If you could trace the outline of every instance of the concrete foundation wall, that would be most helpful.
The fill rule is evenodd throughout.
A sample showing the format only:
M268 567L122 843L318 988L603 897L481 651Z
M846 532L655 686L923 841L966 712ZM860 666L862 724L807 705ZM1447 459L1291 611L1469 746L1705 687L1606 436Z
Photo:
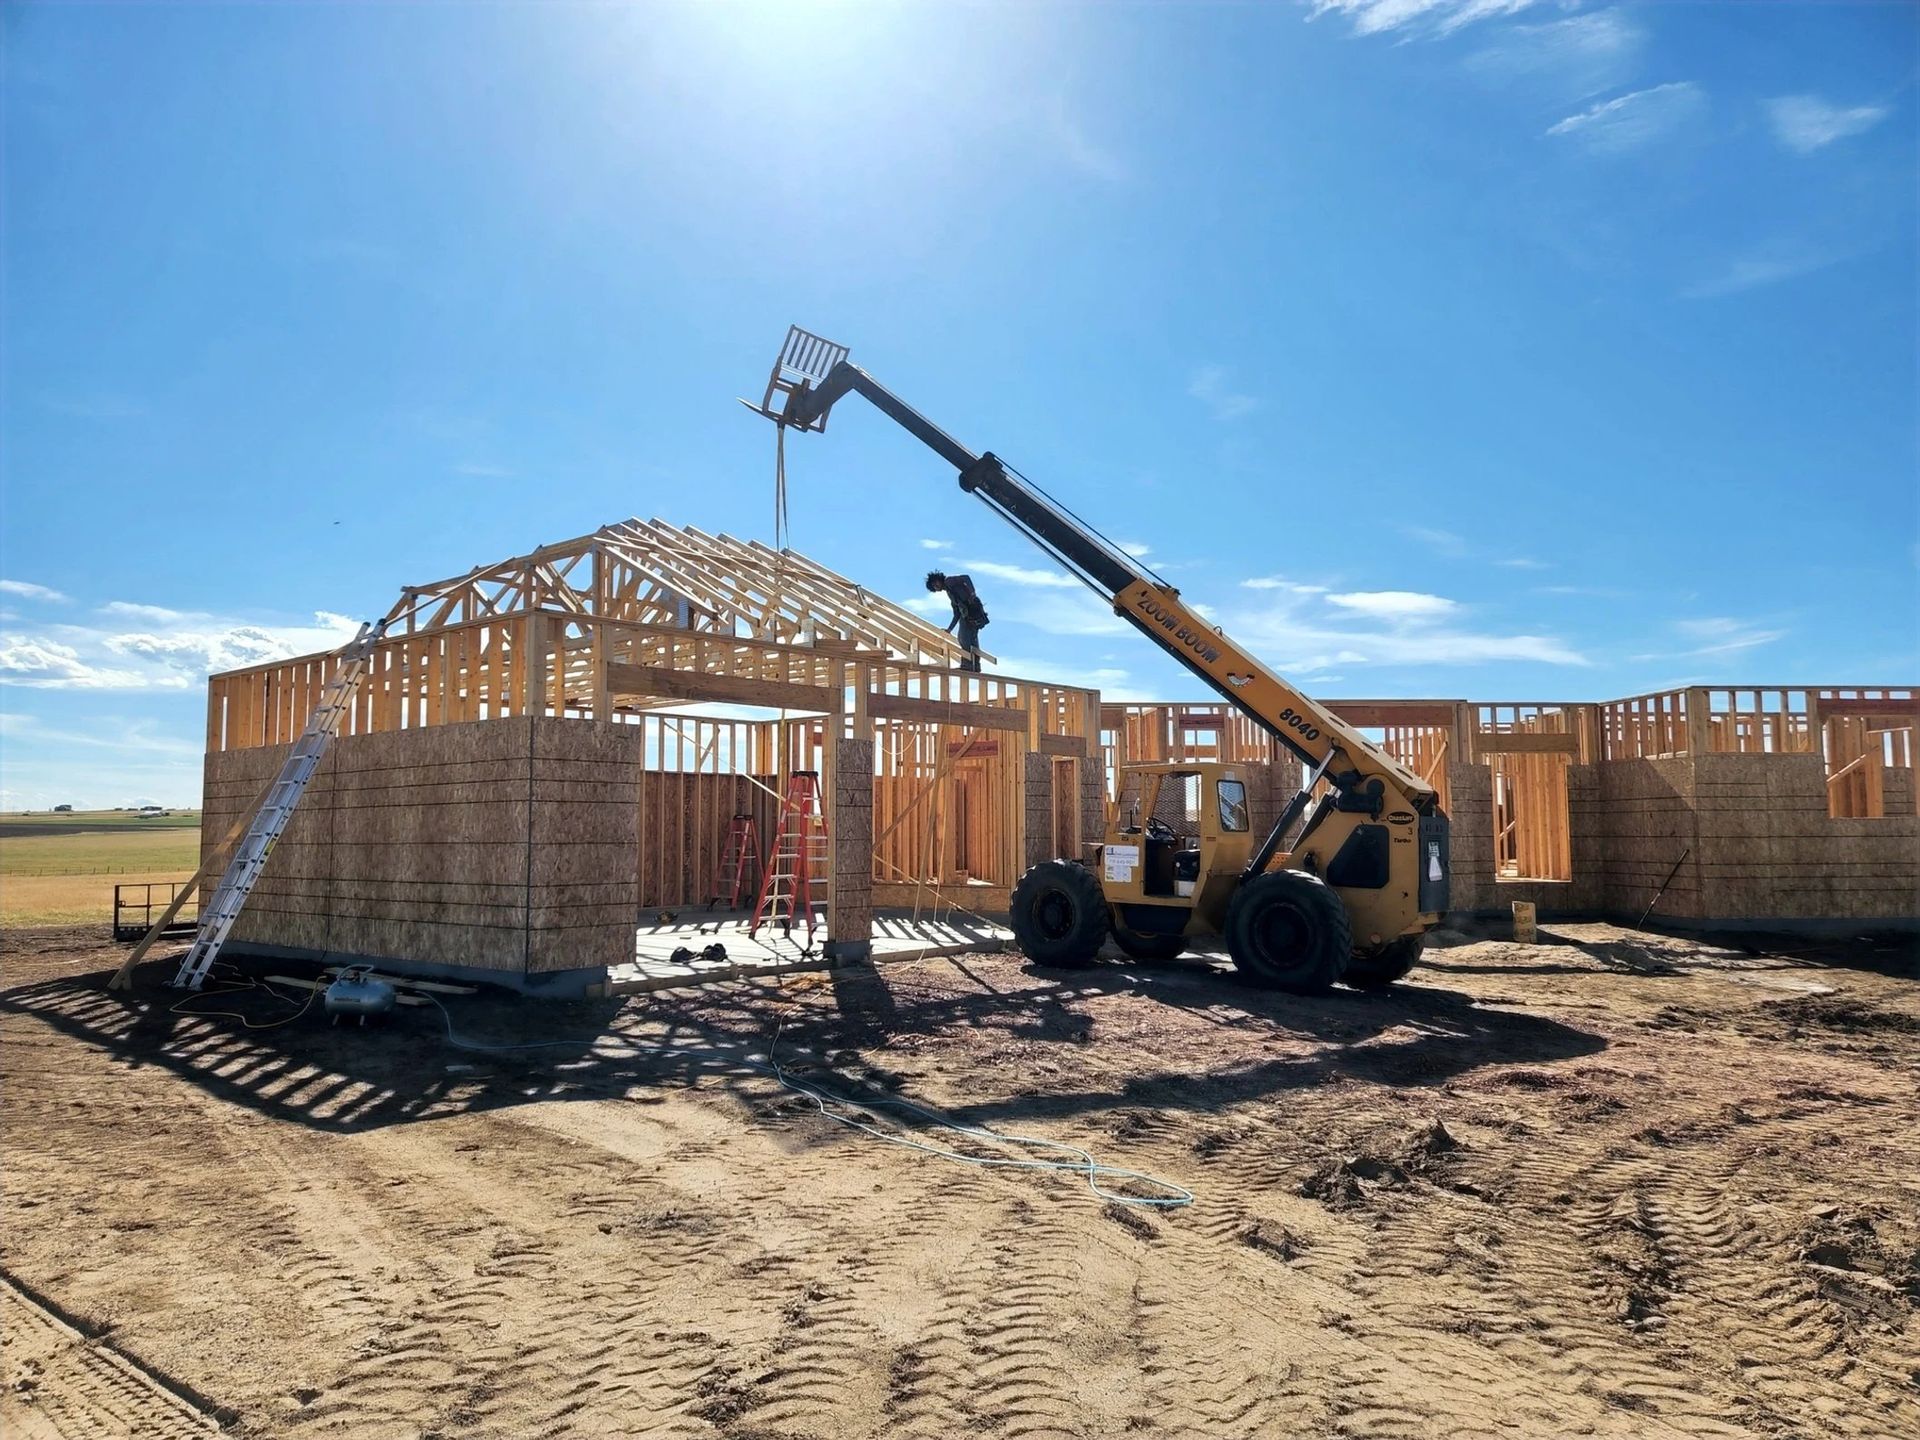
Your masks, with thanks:
M636 909L634 790L641 760L638 732L628 727L551 719L505 719L344 738L331 745L260 877L232 935L235 951L369 959L482 975L510 984L589 983L594 972L631 957ZM285 760L285 746L214 753L206 761L204 845L217 840Z

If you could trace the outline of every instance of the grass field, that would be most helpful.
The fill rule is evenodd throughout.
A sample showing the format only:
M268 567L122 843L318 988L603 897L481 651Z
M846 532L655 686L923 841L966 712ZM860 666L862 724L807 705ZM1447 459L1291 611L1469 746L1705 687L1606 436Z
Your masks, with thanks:
M0 923L9 926L107 922L111 918L113 886L121 881L184 881L199 861L200 815L194 811L180 811L144 821L129 812L0 814Z

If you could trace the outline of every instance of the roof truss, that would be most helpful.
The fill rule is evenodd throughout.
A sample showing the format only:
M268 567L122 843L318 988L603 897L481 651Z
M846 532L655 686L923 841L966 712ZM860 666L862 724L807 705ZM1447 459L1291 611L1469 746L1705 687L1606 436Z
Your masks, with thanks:
M635 517L436 583L407 587L391 619L390 634L417 634L538 609L728 635L741 640L804 643L835 642L913 662L955 664L963 653L954 637L909 611L796 551Z

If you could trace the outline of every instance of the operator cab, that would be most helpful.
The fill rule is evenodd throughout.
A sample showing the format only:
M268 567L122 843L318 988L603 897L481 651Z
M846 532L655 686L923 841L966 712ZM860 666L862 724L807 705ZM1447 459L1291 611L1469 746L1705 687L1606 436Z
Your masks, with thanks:
M1123 767L1114 838L1121 846L1114 858L1122 862L1138 854L1138 871L1131 875L1112 874L1121 885L1131 880L1140 901L1168 903L1190 910L1200 903L1211 877L1236 874L1248 852L1251 822L1246 784L1236 770L1213 763L1179 765L1149 764Z

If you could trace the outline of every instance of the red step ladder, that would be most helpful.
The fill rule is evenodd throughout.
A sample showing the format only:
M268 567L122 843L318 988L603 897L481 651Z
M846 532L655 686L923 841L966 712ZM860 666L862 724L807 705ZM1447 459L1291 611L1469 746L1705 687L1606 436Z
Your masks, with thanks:
M729 909L741 908L744 894L751 893L748 889L748 877L750 870L757 872L762 868L754 819L750 814L738 813L731 818L707 908L710 912L725 900Z
M826 861L827 828L818 806L818 777L815 771L795 771L790 775L749 932L752 938L769 918L780 922L789 937L797 920L805 922L808 948L812 946L815 927L811 891L812 872Z

